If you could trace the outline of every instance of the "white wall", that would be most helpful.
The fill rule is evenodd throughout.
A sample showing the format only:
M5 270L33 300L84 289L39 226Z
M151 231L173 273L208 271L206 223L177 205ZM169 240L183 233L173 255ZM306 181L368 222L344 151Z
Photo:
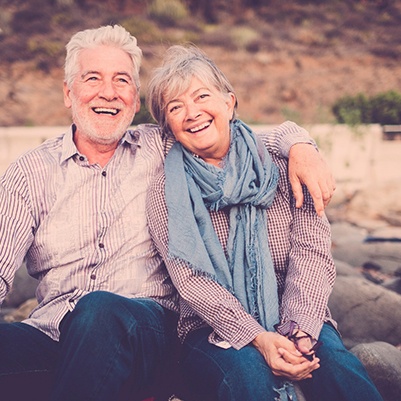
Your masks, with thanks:
M11 162L15 160L20 155L26 151L31 149L39 145L47 139L59 135L67 130L67 127L0 127L0 174L2 174Z
M339 201L346 197L351 195L358 191L367 191L377 197L386 197L394 203L398 203L398 210L401 210L401 200L398 196L401 185L401 140L390 141L382 139L382 127L377 125L360 126L356 128L351 128L345 125L315 125L306 127L316 141L329 164L332 169L337 182L337 189L335 198ZM8 165L22 153L38 145L48 138L66 131L67 127L0 127L0 174L4 172ZM256 131L270 129L274 126L253 126ZM395 209L393 206L386 207ZM382 193L384 187L386 192ZM396 186L398 190L394 190Z

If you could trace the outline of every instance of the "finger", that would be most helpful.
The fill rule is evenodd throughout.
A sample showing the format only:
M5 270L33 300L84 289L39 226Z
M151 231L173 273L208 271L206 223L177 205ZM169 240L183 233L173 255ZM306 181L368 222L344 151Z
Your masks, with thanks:
M292 188L294 197L296 201L296 207L298 208L302 207L304 199L304 197L301 183L298 177L294 176L296 177L290 177L290 181Z
M325 203L326 207L328 205L332 198L336 189L336 182L333 176L331 176L331 180L328 182L327 187L328 189L327 194L325 194L323 195L323 199Z
M272 371L274 375L288 378L288 379L297 381L312 377L312 372L320 367L316 360L314 363L306 361L301 364L295 366L293 365L277 361L274 367L272 367Z
M313 200L315 209L317 214L320 216L322 216L324 212L325 205L324 204L322 191L319 185L315 184L317 185L310 185L309 188L310 195L311 195Z
M305 363L301 365L303 367L296 370L295 369L292 373L293 380L302 380L307 378L311 378L313 372L321 366L317 363L313 363L315 364L305 362Z
M321 186L321 190L322 198L325 208L329 204L334 194L334 192L336 188L336 184L335 179L331 176L325 184Z
M284 362L288 363L294 366L300 365L307 366L304 364L309 364L312 366L318 364L320 360L313 353L314 357L313 359L309 359L304 356L306 355L301 354L298 350L297 352L296 350L297 354L290 352L289 351L279 347L278 352L281 356L280 360L281 359L285 361Z
M294 349L292 352L287 350L283 348L280 348L277 350L281 357L284 361L293 365L297 365L303 362L303 357L301 353L294 347Z

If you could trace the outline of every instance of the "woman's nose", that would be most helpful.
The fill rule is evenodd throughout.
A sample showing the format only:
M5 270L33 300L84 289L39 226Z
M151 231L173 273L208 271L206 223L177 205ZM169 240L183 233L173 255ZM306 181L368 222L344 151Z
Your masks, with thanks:
M201 114L200 108L194 103L188 103L186 109L186 118L190 120L193 120L199 117Z

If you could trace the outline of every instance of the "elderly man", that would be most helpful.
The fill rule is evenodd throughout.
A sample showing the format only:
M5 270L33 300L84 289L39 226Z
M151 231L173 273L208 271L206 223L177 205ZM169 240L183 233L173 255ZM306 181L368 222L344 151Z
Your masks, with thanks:
M0 302L4 299L12 284L15 272L25 257L29 274L38 279L37 297L39 305L23 323L0 324L0 377L25 372L54 371L51 401L116 400L123 387L130 382L132 394L138 394L154 380L175 333L177 318L176 293L165 268L152 243L146 223L145 204L147 187L162 165L166 140L156 125L144 125L132 130L128 128L140 106L139 87L139 70L142 53L134 38L121 26L108 26L76 33L68 43L65 67L64 100L66 107L71 108L73 123L70 130L20 157L7 170L0 180ZM291 152L300 156L290 161L295 168L294 179L299 205L302 201L300 182L306 182L315 196L316 208L321 212L332 194L333 184L324 164L312 146L304 144L292 147ZM291 122L274 131L270 138L272 148L278 150L277 143L283 143L281 153L287 155L292 144L311 141L306 132Z

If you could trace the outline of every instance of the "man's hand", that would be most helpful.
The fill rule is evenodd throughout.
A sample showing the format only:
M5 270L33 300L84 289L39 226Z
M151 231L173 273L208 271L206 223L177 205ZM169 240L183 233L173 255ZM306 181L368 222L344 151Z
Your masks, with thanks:
M274 375L287 378L287 379L297 381L312 377L312 372L320 367L318 358L316 356L312 361L308 361L295 347L293 343L285 337L277 333L267 332L262 332L253 340L253 344L261 353L272 371Z
M302 207L303 201L302 183L306 185L313 199L316 211L319 216L323 216L324 209L329 203L333 195L336 185L335 180L330 169L318 151L312 145L304 143L299 143L292 146L289 153L289 178L296 201L296 207Z

